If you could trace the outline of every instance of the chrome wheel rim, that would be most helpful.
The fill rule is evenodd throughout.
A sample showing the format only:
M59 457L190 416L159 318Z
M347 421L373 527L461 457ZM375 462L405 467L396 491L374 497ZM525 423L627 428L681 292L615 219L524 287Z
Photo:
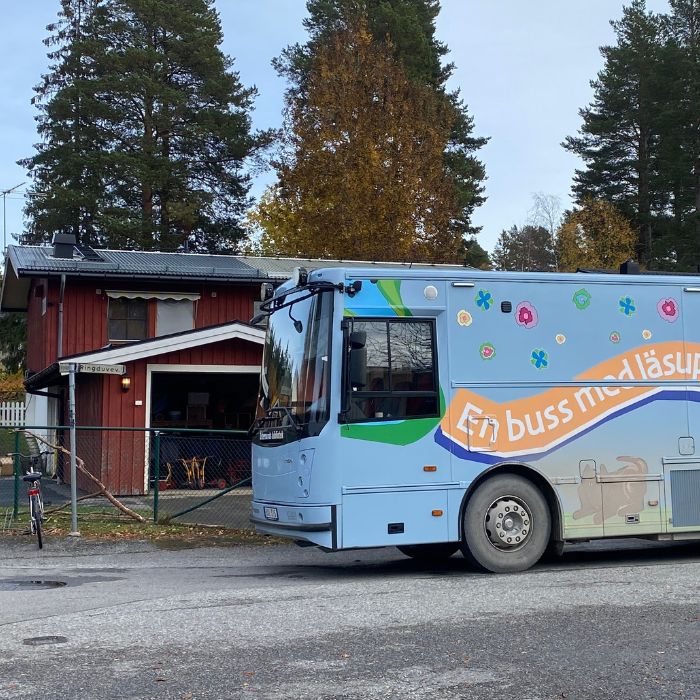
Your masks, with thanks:
M515 551L525 546L531 537L532 527L532 514L526 502L513 496L502 496L491 503L486 512L484 520L484 530L491 545L501 551Z

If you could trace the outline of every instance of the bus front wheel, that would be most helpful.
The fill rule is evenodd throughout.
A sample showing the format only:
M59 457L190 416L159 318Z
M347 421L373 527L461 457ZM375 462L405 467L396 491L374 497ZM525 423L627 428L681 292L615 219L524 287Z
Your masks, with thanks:
M420 561L438 561L446 559L452 556L459 548L459 543L453 542L441 543L397 546L397 548L400 552L407 556Z
M489 478L477 487L465 507L463 519L463 536L461 546L464 556L482 570L497 573L512 573L528 569L538 561L548 545L551 529L551 517L547 503L541 491L530 481L517 475L504 474Z

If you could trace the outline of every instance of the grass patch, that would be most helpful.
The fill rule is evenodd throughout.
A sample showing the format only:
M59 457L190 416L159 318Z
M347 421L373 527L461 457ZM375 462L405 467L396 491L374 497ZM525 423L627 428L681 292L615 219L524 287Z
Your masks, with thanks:
M10 429L0 429L0 456L4 457L9 453L15 451L15 431ZM19 451L25 454L28 454L28 446L23 432L20 432L19 445Z
M149 540L166 549L176 549L197 546L260 545L281 543L285 540L258 534L250 530L233 530L220 527L203 526L174 523L155 523L151 520L141 523L120 514L114 508L86 507L78 511L78 529L83 539L114 541L133 540ZM71 531L71 519L70 510L47 514L44 524L44 532L47 537L66 537ZM1 533L9 536L22 534L28 529L28 514L20 512L18 519L14 521L12 528ZM148 512L141 512L142 516L147 517Z

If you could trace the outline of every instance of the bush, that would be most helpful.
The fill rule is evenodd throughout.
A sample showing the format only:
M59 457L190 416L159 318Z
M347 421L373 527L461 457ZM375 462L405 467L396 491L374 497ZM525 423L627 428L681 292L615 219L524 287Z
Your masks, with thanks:
M22 373L8 374L10 373L0 373L0 401L20 401L24 399L25 391Z

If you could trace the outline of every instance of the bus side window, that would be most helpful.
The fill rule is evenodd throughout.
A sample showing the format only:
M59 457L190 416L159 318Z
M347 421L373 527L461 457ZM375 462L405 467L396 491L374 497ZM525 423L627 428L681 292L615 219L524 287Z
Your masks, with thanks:
M349 421L388 420L439 416L439 405L435 359L434 324L431 320L382 320L353 320L352 331L362 334L367 340L362 350L352 350L363 353L362 362L353 362L355 375L360 367L363 377L353 377L351 391Z

